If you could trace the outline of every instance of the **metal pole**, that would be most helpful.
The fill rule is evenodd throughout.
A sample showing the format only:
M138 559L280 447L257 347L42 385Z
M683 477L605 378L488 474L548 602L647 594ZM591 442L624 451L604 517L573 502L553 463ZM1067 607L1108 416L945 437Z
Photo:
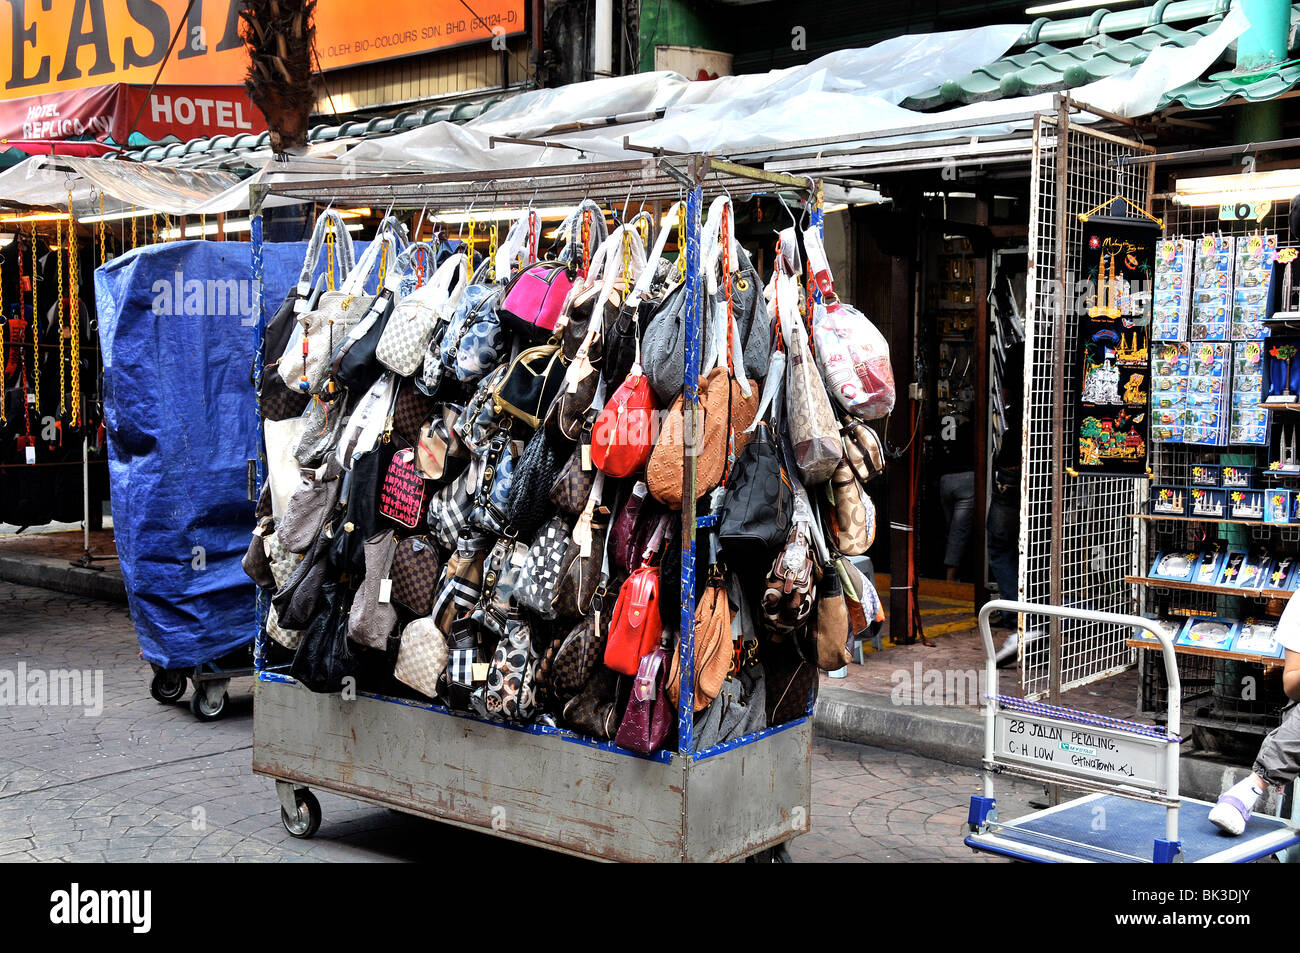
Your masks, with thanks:
M1055 164L1056 190L1056 250L1055 263L1058 297L1054 318L1053 400L1052 407L1052 452L1057 461L1052 476L1049 600L1053 606L1061 606L1063 598L1064 485L1065 449L1064 425L1065 377L1068 295L1067 269L1068 155L1069 116L1065 98L1058 96L1057 137ZM1049 694L1052 705L1060 702L1060 670L1062 638L1059 617L1051 616L1049 620Z
M681 613L679 647L679 667L681 674L679 698L679 754L685 758L690 756L693 734L694 666L693 647L695 605L696 477L698 442L698 382L701 359L700 349L703 317L703 285L700 267L700 231L703 194L701 186L695 185L687 193L686 272L686 296L685 358L683 416L684 454L681 557Z
M253 184L250 188L250 234L253 289L254 345L253 371L254 393L260 392L263 374L266 321L263 294L263 220L262 209L267 187ZM264 631L269 602L264 590L258 586L256 593L254 648L254 668L259 671L266 668ZM258 500L265 478L265 456L262 417L258 409L256 433L254 503Z

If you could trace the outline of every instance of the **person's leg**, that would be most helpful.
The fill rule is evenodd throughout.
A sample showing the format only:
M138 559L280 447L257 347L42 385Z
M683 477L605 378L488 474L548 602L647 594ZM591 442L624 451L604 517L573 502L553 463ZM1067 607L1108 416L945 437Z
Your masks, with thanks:
M1300 773L1300 706L1291 708L1280 725L1265 738L1257 755L1251 775L1224 793L1209 814L1209 820L1225 832L1235 836L1243 833L1252 812L1267 786L1280 786L1292 782Z
M946 486L949 503L946 512L949 522L945 559L948 581L955 581L959 570L964 560L973 519L974 491L974 475L973 470L946 475L940 483Z
M1019 531L1019 508L1017 504L995 494L991 500L986 523L987 546L989 563L1002 600L1016 600L1018 592Z

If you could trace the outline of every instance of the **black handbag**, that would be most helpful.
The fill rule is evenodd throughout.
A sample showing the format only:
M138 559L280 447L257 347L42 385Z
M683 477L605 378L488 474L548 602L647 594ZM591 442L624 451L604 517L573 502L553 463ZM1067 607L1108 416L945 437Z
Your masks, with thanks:
M537 428L515 465L507 507L508 522L516 531L519 538L531 538L545 521L551 507L549 493L573 449L573 442L557 440L546 428Z
M506 413L522 421L532 428L537 428L553 402L564 379L566 368L559 345L548 344L526 349L520 353L510 365L493 398L495 410L499 414Z
M277 620L284 629L295 630L306 629L316 615L318 605L326 587L329 567L328 549L330 541L323 534L316 537L308 551L294 569L285 584L272 598L272 604L276 610Z
M339 500L346 505L342 517L334 521L330 531L329 564L334 579L346 574L361 579L365 573L364 550L365 541L386 525L380 523L378 502L382 479L398 447L394 442L381 439L374 448L357 458L351 470L345 476Z
M781 463L766 424L759 423L750 441L734 465L719 508L718 537L723 554L731 562L763 562L786 541L793 516L794 496L792 484Z
M355 394L363 393L372 386L384 370L374 355L380 337L394 309L394 298L392 292L385 288L374 299L368 312L352 329L334 351L331 362L331 373L334 380L339 386Z
M350 610L349 595L343 588L328 582L322 590L322 610L315 615L303 635L290 666L289 674L310 690L319 693L335 693L341 691L348 677L355 677L358 667L358 660L349 643L347 632Z

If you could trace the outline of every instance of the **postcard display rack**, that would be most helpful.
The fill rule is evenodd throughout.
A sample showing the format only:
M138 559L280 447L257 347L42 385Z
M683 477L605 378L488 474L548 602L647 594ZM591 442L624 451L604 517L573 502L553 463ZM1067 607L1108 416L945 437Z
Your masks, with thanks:
M722 861L772 854L811 825L812 698L802 717L693 753L695 532L712 518L696 516L695 459L686 455L681 518L681 686L676 749L643 756L556 726L492 722L424 700L386 696L358 690L350 701L337 694L317 694L265 666L265 596L260 592L253 770L274 779L288 829L293 818L316 829L321 817L312 787L478 831L591 859L622 861ZM774 190L809 197L815 185L810 179L775 174L698 156L670 157L475 173L392 175L251 187L254 282L260 274L263 203L268 195L339 204L412 209L511 208L573 205L596 195L618 207L627 195L631 208L686 201L685 407L688 420L698 411L702 305L701 218L706 192L742 198ZM262 368L262 332L259 327L256 368Z
M1261 733L1277 725L1285 699L1279 687L1283 651L1273 637L1275 621L1300 582L1300 451L1293 447L1300 423L1290 382L1290 357L1296 356L1285 326L1273 320L1295 251L1279 245L1279 225L1285 234L1285 217L1260 224L1198 220L1204 210L1169 206L1156 260L1150 362L1151 453L1149 499L1134 524L1145 531L1146 558L1139 575L1128 579L1136 587L1145 615L1157 619L1176 644L1190 723L1201 729ZM1163 710L1165 686L1157 652L1140 651L1142 711L1153 713ZM1129 643L1142 650L1159 649L1154 639L1136 637Z

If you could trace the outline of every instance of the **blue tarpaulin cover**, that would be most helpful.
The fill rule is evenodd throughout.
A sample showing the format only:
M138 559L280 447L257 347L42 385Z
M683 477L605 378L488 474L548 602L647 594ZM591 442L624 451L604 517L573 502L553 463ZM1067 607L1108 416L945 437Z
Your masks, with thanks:
M134 623L145 660L167 668L185 668L216 659L252 640L256 627L254 587L240 566L254 523L254 504L248 500L247 463L257 452L257 410L250 375L254 351L251 245L239 242L183 241L135 249L95 270L95 285L104 368L104 394L114 532ZM264 307L273 314L297 280L306 250L305 242L264 245Z

